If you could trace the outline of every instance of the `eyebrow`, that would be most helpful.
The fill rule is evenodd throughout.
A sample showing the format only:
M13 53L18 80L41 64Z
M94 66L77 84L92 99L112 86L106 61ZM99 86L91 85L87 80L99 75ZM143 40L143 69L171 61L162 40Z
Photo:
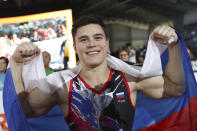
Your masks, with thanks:
M104 34L98 33L97 33L92 36L103 36L104 38Z
M104 34L98 33L97 33L93 35L94 37L97 36L103 36L104 38ZM88 38L88 36L86 35L82 35L84 36L81 36L78 38L79 40L84 38Z

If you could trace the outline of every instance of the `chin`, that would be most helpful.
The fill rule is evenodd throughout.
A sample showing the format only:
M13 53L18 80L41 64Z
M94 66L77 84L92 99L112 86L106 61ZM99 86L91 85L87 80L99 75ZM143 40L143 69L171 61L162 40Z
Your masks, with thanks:
M96 67L104 63L102 62L104 61L99 61L96 59L90 62L88 62L85 64L89 67Z
M88 65L87 63L88 67L92 67L93 68L98 66L102 64L100 63L88 63Z

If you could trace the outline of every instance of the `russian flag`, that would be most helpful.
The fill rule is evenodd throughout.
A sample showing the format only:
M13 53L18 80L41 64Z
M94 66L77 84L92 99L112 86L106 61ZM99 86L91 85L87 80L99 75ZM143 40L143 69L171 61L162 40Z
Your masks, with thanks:
M181 46L181 51L182 61L186 78L186 91L182 96L174 98L169 98L157 100L156 99L152 99L143 95L139 93L137 94L136 111L134 120L134 131L196 131L197 129L197 85L191 65L190 57L189 56L186 49L183 38L177 32ZM165 70L168 60L168 50L166 50L161 56L163 70Z
M119 92L121 93L116 93L116 98L119 99L123 99L124 97L124 92Z

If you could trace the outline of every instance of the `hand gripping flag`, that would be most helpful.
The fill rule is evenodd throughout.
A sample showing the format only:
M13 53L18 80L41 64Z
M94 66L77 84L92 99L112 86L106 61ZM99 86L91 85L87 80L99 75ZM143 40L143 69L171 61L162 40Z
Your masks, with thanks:
M136 111L134 120L134 131L188 131L197 131L197 86L193 71L191 65L190 57L189 56L182 37L177 33L178 35L181 46L181 51L182 61L184 69L186 81L186 92L181 96L180 97L163 99L158 100L149 98L139 93L138 94L136 105ZM165 66L167 65L168 59L168 50L166 50L161 56L161 58L163 70L165 70Z

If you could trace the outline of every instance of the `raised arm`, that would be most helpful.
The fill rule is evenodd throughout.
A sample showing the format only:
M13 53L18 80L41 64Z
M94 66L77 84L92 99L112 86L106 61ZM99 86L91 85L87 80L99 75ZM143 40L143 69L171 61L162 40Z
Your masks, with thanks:
M10 60L10 66L13 79L15 86L16 92L18 95L24 111L27 117L39 116L44 114L48 112L55 104L61 104L61 101L57 101L59 97L57 92L56 92L52 94L46 94L37 88L35 88L30 92L26 92L24 89L22 74L23 63L26 61L30 61L31 60L40 53L40 51L37 46L31 43L26 43L19 45L16 49Z
M154 98L159 98L170 97L179 96L183 94L185 90L185 77L182 63L180 47L177 35L176 36L175 30L168 26L159 26L153 31L151 39L161 44L165 44L168 45L169 55L169 60L165 71L163 75L161 76L152 77L143 79L140 79L138 83L136 85L138 90L146 95L147 95ZM172 38L173 36L174 41L169 44L167 41Z

